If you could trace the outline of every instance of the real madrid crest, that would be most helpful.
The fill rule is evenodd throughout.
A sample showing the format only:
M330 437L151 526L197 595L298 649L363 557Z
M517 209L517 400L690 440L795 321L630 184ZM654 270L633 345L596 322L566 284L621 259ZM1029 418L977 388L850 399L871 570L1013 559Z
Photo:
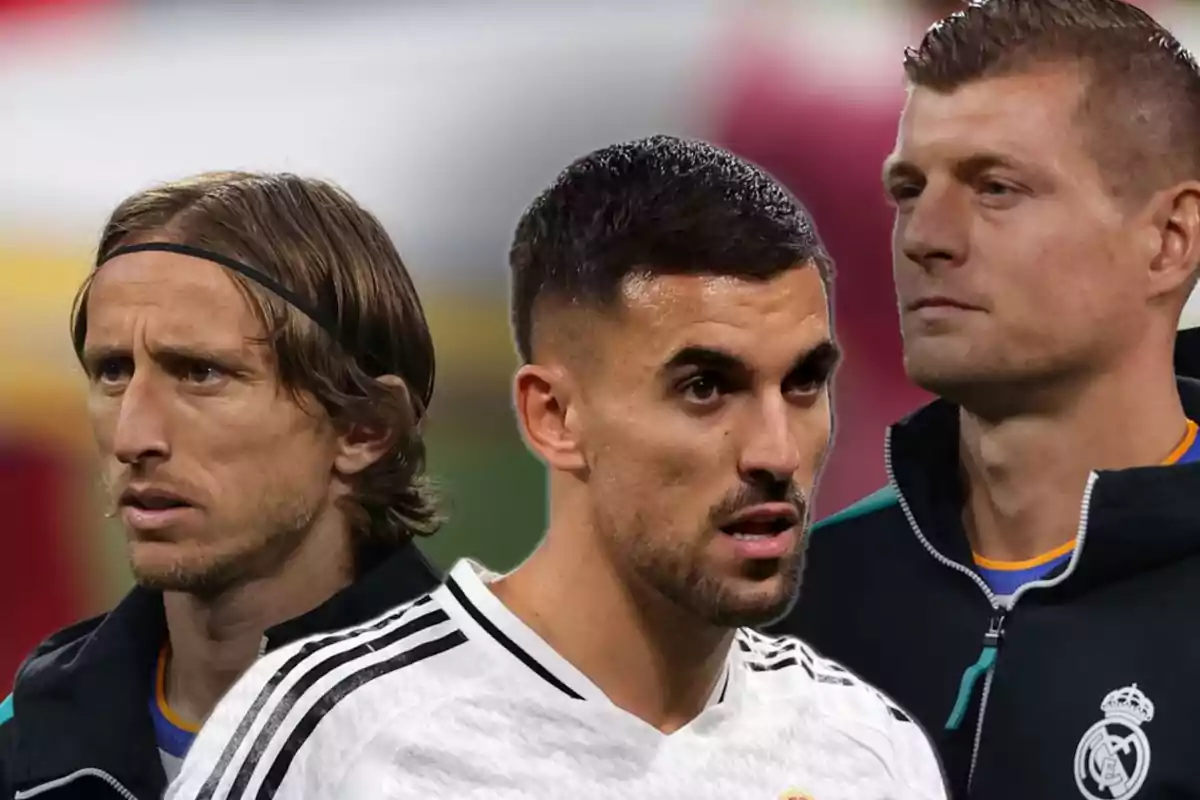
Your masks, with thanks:
M1074 769L1077 787L1088 800L1129 800L1139 791L1147 775L1151 758L1149 741L1141 726L1154 718L1154 703L1133 684L1108 693L1100 706L1106 717L1089 728L1080 741L1076 752Z

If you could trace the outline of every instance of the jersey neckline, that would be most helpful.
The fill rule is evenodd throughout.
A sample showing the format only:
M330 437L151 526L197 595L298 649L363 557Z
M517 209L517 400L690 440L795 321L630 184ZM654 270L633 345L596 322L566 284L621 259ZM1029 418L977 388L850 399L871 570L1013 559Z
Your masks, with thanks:
M486 585L502 576L488 570L473 560L464 558L457 562L448 575L445 584L436 591L438 601L469 633L469 637L492 645L520 661L534 674L572 698L614 705L605 693L579 669L565 658L505 605ZM705 711L726 700L735 681L731 680L731 663L737 656L738 649L732 641L723 669L705 706Z

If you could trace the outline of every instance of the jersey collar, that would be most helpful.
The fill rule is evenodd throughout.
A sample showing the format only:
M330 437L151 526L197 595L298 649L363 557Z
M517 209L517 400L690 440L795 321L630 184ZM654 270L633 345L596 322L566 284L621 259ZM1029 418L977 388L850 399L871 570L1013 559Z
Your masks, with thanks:
M610 703L604 692L576 667L564 658L499 600L487 585L500 577L470 559L462 559L451 570L445 584L436 593L437 599L471 638L481 641L489 641L523 664L542 679L571 698ZM731 689L731 662L738 657L736 647L731 647L725 666L710 696L707 708L725 700Z

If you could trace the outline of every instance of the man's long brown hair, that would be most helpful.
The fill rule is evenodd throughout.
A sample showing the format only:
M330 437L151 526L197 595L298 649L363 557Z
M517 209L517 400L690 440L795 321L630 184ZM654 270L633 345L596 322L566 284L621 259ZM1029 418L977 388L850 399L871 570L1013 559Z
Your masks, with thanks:
M358 569L387 555L416 535L433 534L440 522L424 470L425 448L419 427L433 393L435 361L431 336L419 297L402 259L380 221L339 188L327 182L293 175L224 172L203 174L136 193L116 207L103 230L96 258L97 266L121 246L159 240L203 248L243 262L273 278L316 307L336 309L337 340L302 313L256 283L230 271L264 325L281 384L299 400L316 400L340 431L355 427L388 433L390 445L385 454L367 469L346 479L352 490L340 505L349 522ZM72 334L76 353L81 355L86 329L86 298L91 276L78 292L72 314ZM382 373L400 377L402 388L376 380Z

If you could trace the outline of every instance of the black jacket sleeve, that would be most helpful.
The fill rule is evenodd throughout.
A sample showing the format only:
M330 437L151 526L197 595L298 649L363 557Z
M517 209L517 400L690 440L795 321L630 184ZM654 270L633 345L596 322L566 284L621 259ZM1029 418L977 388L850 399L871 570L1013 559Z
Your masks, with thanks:
M11 762L13 757L15 726L15 719L11 719L0 724L0 800L13 800L16 789L12 783L11 770Z

